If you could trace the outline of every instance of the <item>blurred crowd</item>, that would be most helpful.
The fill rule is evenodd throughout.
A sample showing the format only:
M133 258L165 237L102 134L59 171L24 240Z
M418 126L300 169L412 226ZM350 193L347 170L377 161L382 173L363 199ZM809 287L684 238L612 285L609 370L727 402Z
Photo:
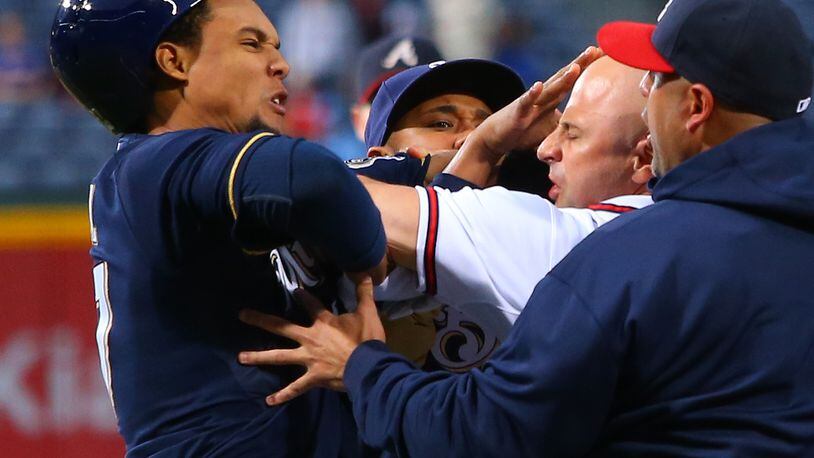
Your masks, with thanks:
M345 159L364 155L363 145L354 135L348 114L354 95L355 62L361 49L368 43L387 35L415 34L433 39L446 59L470 57L492 58L513 67L529 83L547 76L592 42L599 23L618 17L652 22L665 0L371 0L258 0L281 34L282 50L292 69L287 81L289 96L286 134L309 138L327 146ZM47 51L48 35L57 1L0 0L0 189L0 203L48 201L81 201L92 176L114 148L117 140L67 95L52 76ZM809 0L787 0L798 12L814 37L814 3Z

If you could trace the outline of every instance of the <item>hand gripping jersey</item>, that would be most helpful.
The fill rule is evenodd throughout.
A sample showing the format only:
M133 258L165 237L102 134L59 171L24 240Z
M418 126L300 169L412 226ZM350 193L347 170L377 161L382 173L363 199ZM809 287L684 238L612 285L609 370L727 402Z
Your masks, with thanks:
M377 264L384 254L385 237L377 209L354 175L331 152L311 143L265 133L234 135L207 128L156 135L129 135L122 138L118 150L93 181L90 199L95 283L99 322L97 337L103 373L130 456L359 456L362 452L344 395L317 389L283 406L268 408L264 396L290 383L299 373L293 368L260 368L239 365L236 354L241 350L278 348L292 345L238 321L238 311L248 307L304 323L300 307L289 307L277 283L267 253L276 246L298 239L320 249L329 260L344 270L363 271Z

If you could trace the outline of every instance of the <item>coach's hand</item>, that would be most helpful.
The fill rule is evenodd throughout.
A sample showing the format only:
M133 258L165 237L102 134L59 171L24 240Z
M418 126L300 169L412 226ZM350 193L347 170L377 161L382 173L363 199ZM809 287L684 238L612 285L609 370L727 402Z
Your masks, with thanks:
M556 128L560 115L557 107L571 90L582 71L589 65L602 56L603 52L598 48L591 46L569 64L558 71L544 83L538 81L525 93L513 102L487 119L472 135L483 142L488 151L501 155L512 150L533 150Z
M244 322L298 342L300 347L293 349L284 349L239 353L239 360L242 364L253 365L298 365L305 366L307 370L304 375L281 390L267 397L266 402L270 405L277 405L290 400L315 387L321 387L344 391L343 376L346 363L352 353L358 345L367 340L376 340L385 341L385 334L373 299L373 284L369 277L357 283L357 296L358 306L356 311L336 316L328 311L315 297L303 290L295 291L295 296L299 303L307 309L314 321L312 327L302 327L275 316L251 310L242 311L239 318Z

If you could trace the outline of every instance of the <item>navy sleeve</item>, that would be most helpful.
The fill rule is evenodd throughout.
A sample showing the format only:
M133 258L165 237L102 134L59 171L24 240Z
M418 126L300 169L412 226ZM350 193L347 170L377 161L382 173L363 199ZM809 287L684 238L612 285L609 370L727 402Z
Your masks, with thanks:
M271 139L252 154L235 186L240 197L237 227L264 227L277 235L283 227L285 234L310 246L317 247L344 271L362 271L375 266L384 256L386 239L378 210L359 181L334 154L316 144L298 140L288 152L282 153L274 148L275 139ZM281 189L273 183L281 175L278 181L288 185L288 189ZM280 244L278 239L262 248L271 248ZM244 226L240 221L245 217L249 223Z
M321 146L302 140L260 133L253 136L230 136L218 139L196 156L195 166L187 165L186 179L176 180L176 186L203 218L225 218L233 223L232 236L239 245L249 251L267 251L283 244L297 240L319 249L344 271L364 271L374 266L384 257L386 240L379 212L369 195L354 174L333 154Z
M618 371L615 358L595 317L567 285L549 276L539 284L505 342L484 369L462 374L437 372L425 373L415 369L403 358L387 351L381 343L367 342L355 350L346 366L344 380L353 404L354 415L365 443L405 456L582 456L595 443L609 411Z
M452 191L458 191L467 187L474 189L480 189L480 187L466 180L451 174L441 173L435 176L429 186L438 187Z
M347 160L346 165L357 174L362 175L383 182L391 184L409 186L423 185L431 159L430 155L422 160L403 153L399 153L394 156L386 156Z

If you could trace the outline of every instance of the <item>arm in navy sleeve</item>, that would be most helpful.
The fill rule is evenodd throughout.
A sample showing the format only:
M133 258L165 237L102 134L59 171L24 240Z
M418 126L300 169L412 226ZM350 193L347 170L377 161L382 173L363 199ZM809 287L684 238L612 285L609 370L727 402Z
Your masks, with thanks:
M353 411L363 439L370 445L406 456L582 456L595 443L609 410L618 370L615 357L596 318L569 286L550 276L541 282L505 342L484 369L463 374L425 373L415 369L404 359L387 351L382 343L366 342L355 350L346 366L344 380L353 404Z
M365 176L383 182L391 184L409 186L423 185L431 160L431 155L421 159L410 156L405 153L399 153L394 156L384 156L360 159L354 159L346 161L346 165L358 175Z
M220 152L226 147L220 146L201 160L188 191L190 197L201 213L219 216L231 213L228 218L234 221L233 237L244 249L262 251L271 249L296 239L320 249L344 271L363 271L377 265L384 256L386 240L380 216L370 197L354 174L333 154L318 145L298 139L260 134L247 142L243 140L233 149L242 150L243 154L235 152L227 155Z
M404 153L399 153L394 156L385 156L370 158L349 160L345 162L355 173L384 183L407 186L423 186L432 160L432 156L427 156L423 159L412 157ZM476 185L466 180L447 173L438 173L428 185L456 191L466 187L480 189Z
M362 271L377 265L384 255L386 240L380 216L370 197L352 172L329 151L313 143L299 141L291 150L287 173L289 185L287 196L290 200L288 234L307 245L319 248L344 271ZM242 210L255 209L256 213L251 217L266 214L267 204L277 205L276 199L267 191L274 186L268 183L273 175L282 172L276 169L281 165L274 152L261 148L253 154L246 166L241 182Z

